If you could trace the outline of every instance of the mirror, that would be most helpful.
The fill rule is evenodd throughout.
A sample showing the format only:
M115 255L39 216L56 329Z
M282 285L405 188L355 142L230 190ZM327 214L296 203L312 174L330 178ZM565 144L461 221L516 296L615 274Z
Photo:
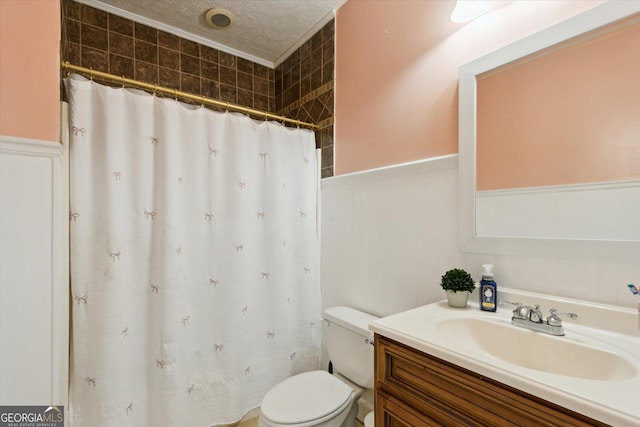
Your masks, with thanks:
M636 2L609 2L460 67L459 144L459 242L464 251L475 252L506 253L547 242L564 245L587 241L640 248L640 123L638 96L640 88L637 36L640 31L640 5ZM621 77L602 79L618 72L603 68L608 64L600 51L596 67L581 65L573 72L567 68L567 55L575 62L575 50L602 48L606 52L613 50L607 44L630 36L635 37L624 50L627 54L617 56L632 60L618 70L630 75L629 90L612 90L602 83L618 83ZM612 109L613 99L602 101L613 93L628 96L623 105ZM553 61L557 64L552 79L542 77ZM525 105L524 99L541 102L542 107ZM587 129L585 123L600 123L598 131ZM593 74L598 84L585 80L588 74ZM586 92L584 88L597 88L601 93ZM516 110L523 110L524 116L514 117ZM578 93L560 93L570 87ZM541 94L546 87L553 89L550 94ZM563 130L557 127L569 123Z

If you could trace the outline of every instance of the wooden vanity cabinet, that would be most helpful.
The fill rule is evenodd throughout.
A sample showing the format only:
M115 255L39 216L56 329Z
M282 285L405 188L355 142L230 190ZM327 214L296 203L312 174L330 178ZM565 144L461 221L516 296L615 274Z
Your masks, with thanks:
M424 353L382 336L375 334L375 427L403 426L412 427L435 426L526 426L607 426L602 423L511 387Z

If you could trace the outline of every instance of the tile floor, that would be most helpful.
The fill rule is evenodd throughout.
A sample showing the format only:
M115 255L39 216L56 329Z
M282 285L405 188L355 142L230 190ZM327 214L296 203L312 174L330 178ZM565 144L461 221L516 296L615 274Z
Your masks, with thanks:
M242 422L237 425L236 427L257 427L258 425L258 417L254 417L254 418L249 419ZM355 426L358 427L363 427L363 424L358 420L356 420Z
M235 427L257 427L258 425L258 418L257 416L241 422Z

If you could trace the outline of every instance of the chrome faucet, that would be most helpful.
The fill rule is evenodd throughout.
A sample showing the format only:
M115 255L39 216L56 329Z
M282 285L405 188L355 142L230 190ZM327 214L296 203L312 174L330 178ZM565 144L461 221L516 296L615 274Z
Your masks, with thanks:
M579 317L574 313L563 313L559 312L555 309L550 309L550 315L545 319L540 309L540 305L530 306L526 306L521 303L517 302L516 303L504 300L499 300L499 305L509 304L517 306L513 311L512 316L511 323L516 326L523 327L537 332L541 332L557 336L564 336L564 331L562 324L562 319L558 316L566 315L573 319Z

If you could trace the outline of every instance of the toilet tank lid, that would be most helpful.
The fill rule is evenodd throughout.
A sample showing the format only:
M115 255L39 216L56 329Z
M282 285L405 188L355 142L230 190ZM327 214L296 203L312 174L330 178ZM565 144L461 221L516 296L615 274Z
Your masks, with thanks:
M368 328L369 323L379 318L377 317L350 307L342 306L326 308L323 313L323 318L329 322L333 322L341 326L351 330L365 337L369 337L371 333Z

